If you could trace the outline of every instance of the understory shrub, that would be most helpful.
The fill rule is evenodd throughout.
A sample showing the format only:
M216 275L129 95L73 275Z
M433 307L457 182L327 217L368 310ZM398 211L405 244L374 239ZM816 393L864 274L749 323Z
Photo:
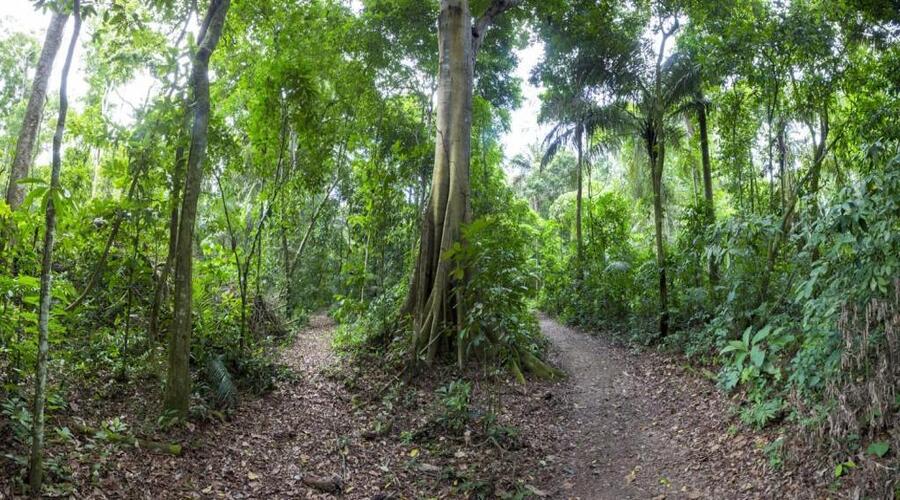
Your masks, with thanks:
M584 198L583 203L583 221L584 259L579 270L575 224L575 200L571 193L561 196L550 209L552 219L547 224L550 230L544 230L541 260L541 274L546 278L542 284L539 303L543 309L569 323L592 328L615 325L625 321L633 311L635 301L638 297L641 258L631 241L632 213L628 201L618 192L606 190Z

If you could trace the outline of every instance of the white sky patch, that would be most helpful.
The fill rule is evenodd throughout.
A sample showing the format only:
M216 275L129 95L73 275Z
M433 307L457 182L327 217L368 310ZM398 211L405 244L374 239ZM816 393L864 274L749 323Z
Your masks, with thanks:
M39 46L42 46L51 16L50 12L37 10L31 0L1 0L3 9L0 18L0 27L5 31L26 33L37 39ZM143 104L155 82L147 72L141 72L133 80L114 90L109 94L107 115L114 122L120 125L127 126L134 123L133 111ZM68 82L68 94L72 107L77 110L83 109L80 100L86 96L89 90L84 62L85 44L90 37L88 23L83 23L81 32L74 54ZM48 86L48 96L52 98L58 96L61 74L72 33L74 22L71 16L67 23L62 44L56 57Z
M538 116L540 109L540 94L544 89L539 86L534 86L530 82L531 73L540 61L544 50L543 42L536 42L517 52L519 63L514 75L523 80L522 88L523 100L522 105L511 113L511 125L510 130L502 139L505 156L509 159L520 153L525 153L530 144L540 143L543 139L547 132L547 127L538 125Z

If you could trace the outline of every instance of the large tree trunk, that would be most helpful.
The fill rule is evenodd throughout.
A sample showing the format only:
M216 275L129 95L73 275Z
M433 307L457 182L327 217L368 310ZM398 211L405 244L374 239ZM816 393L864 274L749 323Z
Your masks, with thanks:
M44 431L44 402L46 385L49 344L49 322L51 299L53 253L56 225L56 212L54 193L60 192L61 149L68 107L67 90L67 80L81 24L80 7L80 0L74 0L74 29L62 73L60 86L58 119L53 140L53 150L50 189L45 215L45 231L42 258L38 330L39 334L33 411L32 442L29 483L32 497L40 498L43 475L42 462Z
M6 202L12 209L16 209L23 202L26 188L17 182L28 176L33 157L34 146L38 135L41 116L47 94L47 87L55 58L62 41L64 28L68 18L68 14L54 12L49 25L40 57L38 62L30 96L27 105L22 126L20 130L6 194Z
M664 216L662 194L662 176L664 161L664 140L660 131L654 130L648 138L647 144L652 180L655 234L660 298L659 331L662 337L668 336L669 322L666 254L663 230Z
M715 211L713 195L713 189L711 177L711 166L708 137L707 112L707 108L706 103L701 100L698 109L698 116L700 140L702 163L704 191L705 207L707 223L710 227L715 221ZM708 261L710 284L713 288L717 285L719 277L718 263L715 258L711 256Z
M414 362L422 357L428 365L434 361L441 346L450 352L455 342L458 363L462 366L465 356L465 345L459 334L466 314L461 299L466 277L451 277L446 253L460 240L461 226L471 218L469 173L471 149L472 109L475 57L486 33L496 17L519 4L522 0L493 0L479 19L473 23L468 0L441 0L438 21L439 66L436 105L436 145L430 197L423 214L418 255L404 312L412 313L414 330L412 346Z
M438 338L445 332L455 332L463 322L463 312L456 292L464 280L451 278L445 253L459 240L461 225L469 219L469 167L471 148L472 103L474 82L474 60L472 23L467 0L442 0L439 18L439 67L436 112L436 143L431 195L424 214L418 258L409 301L414 320L414 346L416 358L424 354L426 363L433 362L441 345Z
M187 164L175 259L175 300L173 325L169 340L168 369L165 393L165 407L181 416L187 416L191 387L189 365L192 322L192 248L197 205L202 185L203 166L206 161L210 107L208 68L210 58L221 36L231 0L211 0L201 31L198 48L194 58L191 79L193 90L194 119L191 134L191 146Z

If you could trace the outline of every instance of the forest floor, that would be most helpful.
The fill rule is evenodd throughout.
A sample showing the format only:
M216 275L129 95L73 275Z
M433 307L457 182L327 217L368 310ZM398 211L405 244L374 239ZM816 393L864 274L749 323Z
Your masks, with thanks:
M561 496L586 499L759 498L797 498L814 497L813 492L790 473L776 473L769 466L764 447L775 437L738 428L727 399L709 379L700 375L679 358L650 351L637 352L601 336L591 336L561 325L549 317L541 317L541 329L554 345L555 362L571 375L564 387L570 406L563 453L572 463L572 489Z
M435 390L453 376L450 367L420 376L414 384L403 384L377 358L365 363L343 363L331 350L333 323L317 315L284 352L282 361L294 375L264 397L244 399L226 421L210 420L167 431L156 430L152 411L158 405L153 384L138 385L112 403L83 404L71 411L94 426L118 414L132 432L153 439L183 443L184 453L176 457L78 435L71 442L50 444L51 461L62 462L67 473L59 492L92 498L332 498L339 488L342 498L377 499L398 498L533 497L596 499L627 499L816 497L798 474L771 471L764 448L775 436L738 428L725 396L678 358L649 351L637 352L604 337L578 332L542 316L539 324L550 341L550 360L568 372L570 377L558 382L531 381L523 387L498 376L472 374L472 398L465 428L450 433ZM51 419L51 425L64 427L73 415ZM0 483L0 499L12 490Z

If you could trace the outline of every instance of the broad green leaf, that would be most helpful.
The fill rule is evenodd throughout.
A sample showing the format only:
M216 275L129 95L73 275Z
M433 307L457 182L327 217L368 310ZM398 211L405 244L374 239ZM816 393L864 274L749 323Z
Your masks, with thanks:
M751 362L757 367L761 367L765 360L765 351L755 344L751 349L750 354Z
M886 441L880 441L878 442L873 442L869 445L867 449L867 453L874 455L880 458L884 457L890 449L890 444Z
M29 184L42 185L46 185L47 181L41 178L33 177L27 177L17 181L17 184L22 184L26 185Z
M771 325L767 324L754 335L751 342L755 344L768 337L771 331Z
M735 351L747 351L747 347L741 342L736 340L733 340L728 343L728 345L721 350L721 354L724 354Z
M749 346L750 344L750 337L753 329L752 325L751 327L747 327L743 333L742 338L742 340L744 344Z

